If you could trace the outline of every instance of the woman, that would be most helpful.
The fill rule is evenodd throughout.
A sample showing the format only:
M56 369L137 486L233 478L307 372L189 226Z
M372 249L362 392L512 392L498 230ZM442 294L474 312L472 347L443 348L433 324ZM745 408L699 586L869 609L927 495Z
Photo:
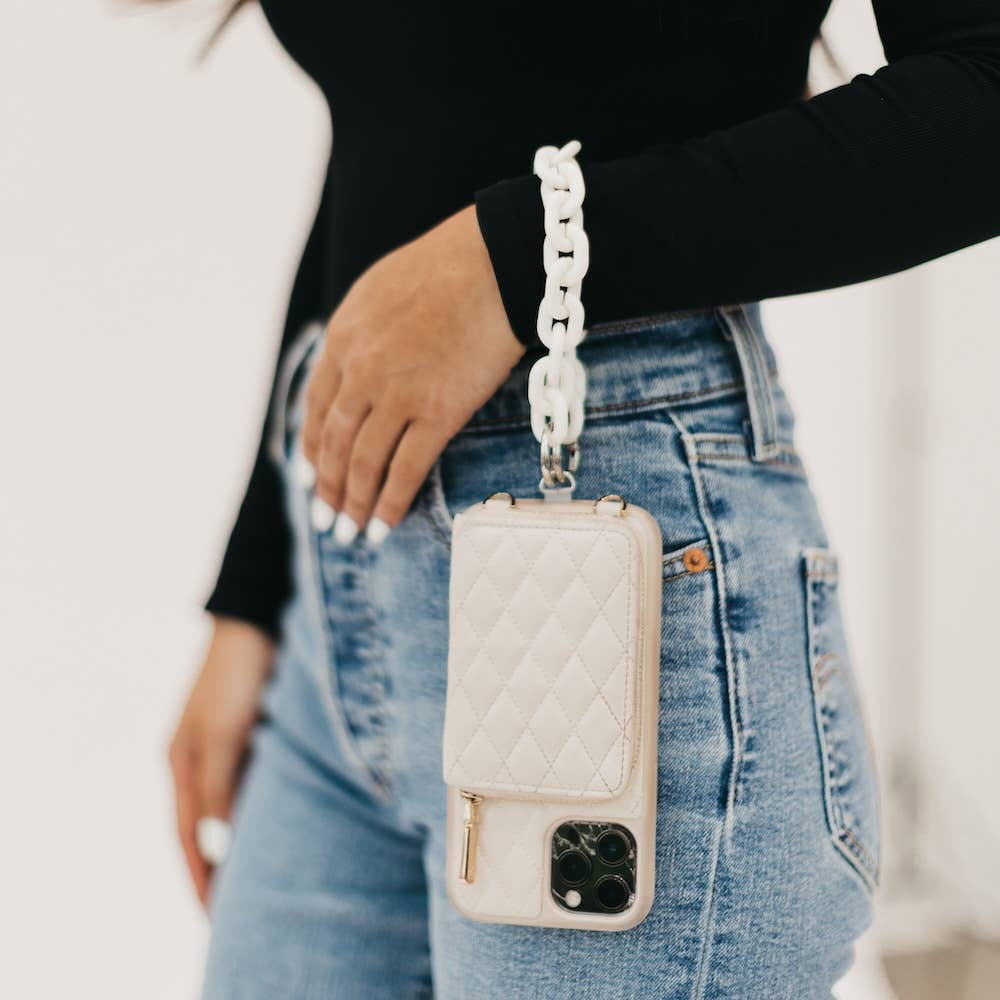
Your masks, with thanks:
M601 7L505 5L497 15L455 5L265 3L264 9L280 41L323 89L333 110L335 145L323 196L291 300L272 415L211 601L215 635L172 745L181 837L199 896L212 902L213 932L205 997L442 997L828 997L868 919L880 854L875 786L840 625L836 569L792 443L792 422L759 321L758 299L858 281L901 269L999 233L1000 0L874 0L889 66L803 102L808 55L828 1L706 4L680 0ZM445 898L440 746L447 643L448 540L452 514L498 489L532 495L538 475L525 391L543 282L539 188L526 169L537 146L581 139L591 266L582 291L590 332L579 353L590 377L580 497L617 491L655 514L664 535L657 881L653 912L632 931L609 934L476 923L461 918ZM234 844L216 878L195 845L198 819L229 816L238 789ZM299 332L329 316L322 339Z

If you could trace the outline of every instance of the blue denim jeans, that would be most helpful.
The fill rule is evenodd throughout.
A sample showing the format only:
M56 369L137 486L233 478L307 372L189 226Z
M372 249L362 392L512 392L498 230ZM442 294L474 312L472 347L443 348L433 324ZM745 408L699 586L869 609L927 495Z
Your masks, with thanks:
M361 539L343 548L308 525L308 495L287 476L288 511L294 528L296 595L287 611L281 652L239 801L232 852L216 886L205 1000L473 998L720 998L774 1000L826 997L852 960L852 943L869 921L879 853L877 793L864 725L853 685L839 609L837 568L792 440L792 420L755 307L705 312L593 329L580 351L590 379L578 497L618 493L654 513L664 538L656 898L649 917L632 931L613 933L486 924L464 920L449 904L443 883L445 798L440 757L446 681L448 548L453 513L497 490L537 494L537 446L528 427L525 361L448 447L405 520L377 550ZM282 447L291 448L304 362L296 361Z

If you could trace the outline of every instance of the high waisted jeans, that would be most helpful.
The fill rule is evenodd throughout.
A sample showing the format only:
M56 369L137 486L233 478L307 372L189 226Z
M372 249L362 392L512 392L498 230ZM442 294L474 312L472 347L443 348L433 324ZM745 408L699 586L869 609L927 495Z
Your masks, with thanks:
M206 1000L406 999L412 997L607 1000L614 998L792 1000L825 997L851 962L852 943L868 922L879 857L877 795L864 725L854 690L839 610L838 571L792 441L792 419L754 306L593 329L580 351L590 379L577 497L620 494L654 513L664 538L656 885L653 911L636 929L614 933L485 924L464 919L449 904L443 883L445 798L440 759L446 676L450 527L454 513L497 490L536 496L539 473L525 395L528 358L446 449L405 520L377 550L361 538L345 548L308 525L309 496L286 475L289 515L294 529L296 594L284 619L284 641L238 805L233 849L216 886ZM291 454L305 360L287 372L291 402L278 417L281 451Z

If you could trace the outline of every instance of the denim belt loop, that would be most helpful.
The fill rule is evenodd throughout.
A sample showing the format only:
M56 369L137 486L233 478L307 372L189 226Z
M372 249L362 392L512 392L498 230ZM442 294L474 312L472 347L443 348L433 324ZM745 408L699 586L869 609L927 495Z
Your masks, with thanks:
M751 456L753 461L762 462L775 459L778 454L776 412L772 392L770 375L762 332L744 304L719 308L718 313L736 348L743 378L750 417Z

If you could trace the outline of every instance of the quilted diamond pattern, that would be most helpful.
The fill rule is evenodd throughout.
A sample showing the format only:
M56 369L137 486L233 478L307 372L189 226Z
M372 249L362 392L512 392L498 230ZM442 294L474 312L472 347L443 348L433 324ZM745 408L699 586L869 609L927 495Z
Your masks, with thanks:
M635 643L639 565L633 539L616 518L594 515L551 517L482 509L458 516L453 537L449 677L444 746L444 777L450 785L513 796L595 800L612 798L625 788L631 772L637 714Z

